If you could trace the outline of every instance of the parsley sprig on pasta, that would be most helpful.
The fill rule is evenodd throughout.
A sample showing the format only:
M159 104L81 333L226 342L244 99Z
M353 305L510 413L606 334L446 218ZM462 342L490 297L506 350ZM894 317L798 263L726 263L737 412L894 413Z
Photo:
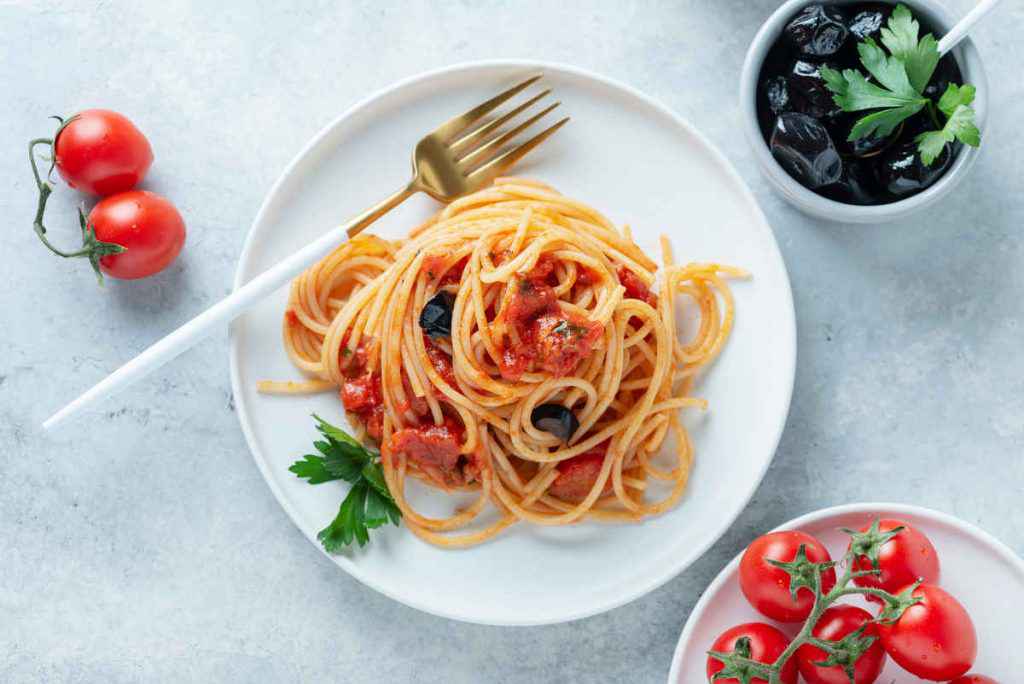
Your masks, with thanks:
M345 432L314 414L318 430L325 439L315 441L314 446L319 454L307 454L288 469L311 484L317 484L342 479L352 484L334 520L317 535L327 552L335 553L355 541L362 547L369 541L369 530L383 526L389 521L398 526L401 514L387 488L377 452L369 450Z

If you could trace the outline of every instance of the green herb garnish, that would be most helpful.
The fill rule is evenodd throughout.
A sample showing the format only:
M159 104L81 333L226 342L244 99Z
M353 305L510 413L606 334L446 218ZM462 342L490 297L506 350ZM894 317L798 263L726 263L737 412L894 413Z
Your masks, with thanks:
M317 535L328 553L337 553L356 540L361 548L369 541L369 530L386 524L389 520L397 526L402 515L387 488L377 452L369 450L345 432L314 415L318 430L325 439L315 441L314 446L320 455L307 454L288 469L313 485L340 479L352 484L334 520Z
M975 94L975 86L951 84L937 104L924 93L940 59L937 41L930 33L919 39L919 24L904 5L897 5L881 34L881 40L888 54L870 37L857 45L861 61L871 78L854 69L839 71L823 66L820 72L837 105L846 112L873 111L857 120L847 138L850 142L867 137L887 137L905 120L926 108L936 129L922 133L915 138L922 161L926 166L931 165L941 153L945 145L956 140L973 147L980 146L980 133L974 122L975 112L970 106Z

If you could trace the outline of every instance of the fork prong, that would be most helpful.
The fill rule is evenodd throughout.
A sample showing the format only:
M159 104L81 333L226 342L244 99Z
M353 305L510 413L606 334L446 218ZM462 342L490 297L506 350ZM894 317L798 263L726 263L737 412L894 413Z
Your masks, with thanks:
M461 168L471 168L478 166L492 157L505 145L561 104L560 102L555 102L513 128L462 156L458 158L458 163Z
M503 103L540 79L542 75L538 74L514 86L464 113L449 120L434 130L432 134L447 142L471 125Z
M570 117L566 117L520 145L506 152L467 174L467 177L475 182L489 182L500 175L527 154L542 143L570 120Z
M480 126L469 132L462 135L450 145L451 150L457 154L462 154L458 149L472 146L479 141L484 140L501 126L527 109L551 93L551 88L545 90L502 116Z

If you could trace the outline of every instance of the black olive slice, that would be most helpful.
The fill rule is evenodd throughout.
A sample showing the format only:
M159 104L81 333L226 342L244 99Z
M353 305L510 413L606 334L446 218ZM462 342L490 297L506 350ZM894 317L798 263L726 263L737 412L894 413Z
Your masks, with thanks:
M559 404L548 403L535 407L531 413L531 422L537 429L545 431L557 437L564 442L568 441L577 430L579 426L579 422L571 410Z
M419 324L422 330L431 338L447 337L451 335L452 313L454 302L454 296L446 291L440 291L424 305L419 318Z

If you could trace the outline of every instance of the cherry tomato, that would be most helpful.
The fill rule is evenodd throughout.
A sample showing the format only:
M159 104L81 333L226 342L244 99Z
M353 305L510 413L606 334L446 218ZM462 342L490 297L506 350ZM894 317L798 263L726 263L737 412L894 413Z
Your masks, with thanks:
M754 608L767 617L783 622L798 622L806 619L813 608L813 592L807 588L799 588L795 603L790 594L790 575L784 570L768 563L766 559L787 562L793 561L802 545L810 562L817 563L832 561L829 553L821 542L806 533L795 531L767 533L752 542L742 557L740 565L740 586L747 599ZM830 568L821 574L821 590L826 593L834 587L836 580L835 570Z
M764 623L745 623L731 628L722 633L715 641L710 650L725 653L732 653L737 650L738 642L745 638L749 640L749 653L747 657L759 663L772 664L788 646L790 641L779 629ZM780 673L781 681L785 684L797 684L797 664L794 656L783 667ZM707 660L706 671L709 682L714 675L723 670L725 666L721 661L709 656ZM739 684L737 678L715 679L715 684ZM755 677L750 680L750 684L767 684L767 680Z
M855 584L862 587L873 587L893 593L919 579L925 582L934 584L938 582L940 574L939 558L933 545L924 533L906 522L892 519L883 519L879 521L878 532L886 533L900 526L906 528L880 547L878 558L878 567L881 574L858 577L854 579ZM869 570L874 567L868 557L861 555L854 562L854 570ZM861 529L862 535L870 532L871 524ZM879 598L868 596L869 600L880 602Z
M837 605L826 609L812 631L813 636L828 641L838 641L857 630L866 623L872 623L873 616L864 609L850 605ZM840 665L825 667L815 664L826 660L829 656L824 650L806 643L797 650L796 656L800 673L808 684L850 684L848 677ZM861 654L854 664L855 684L871 684L877 680L885 666L886 656L881 644L877 639L877 633L874 624L869 624L863 636L876 638L869 648Z
M982 675L966 675L948 683L951 684L999 684L996 680L990 677Z
M973 665L977 652L977 638L973 623L965 608L949 593L932 584L922 584L911 594L923 601L907 608L896 622L878 622L877 627L884 649L902 668L922 678L934 681L945 681L964 675Z
M96 195L104 196L132 189L143 179L153 160L153 153L148 141L129 119L111 110L92 109L83 111L74 116L59 131L54 142L55 165L62 178L73 188Z
M97 240L121 245L127 249L122 253L103 256L100 260L100 267L103 272L113 277L123 279L137 279L157 273L168 266L178 255L185 241L185 225L179 213L170 201L154 193L146 191L130 191L108 197L99 202L89 214L89 223L94 229Z

